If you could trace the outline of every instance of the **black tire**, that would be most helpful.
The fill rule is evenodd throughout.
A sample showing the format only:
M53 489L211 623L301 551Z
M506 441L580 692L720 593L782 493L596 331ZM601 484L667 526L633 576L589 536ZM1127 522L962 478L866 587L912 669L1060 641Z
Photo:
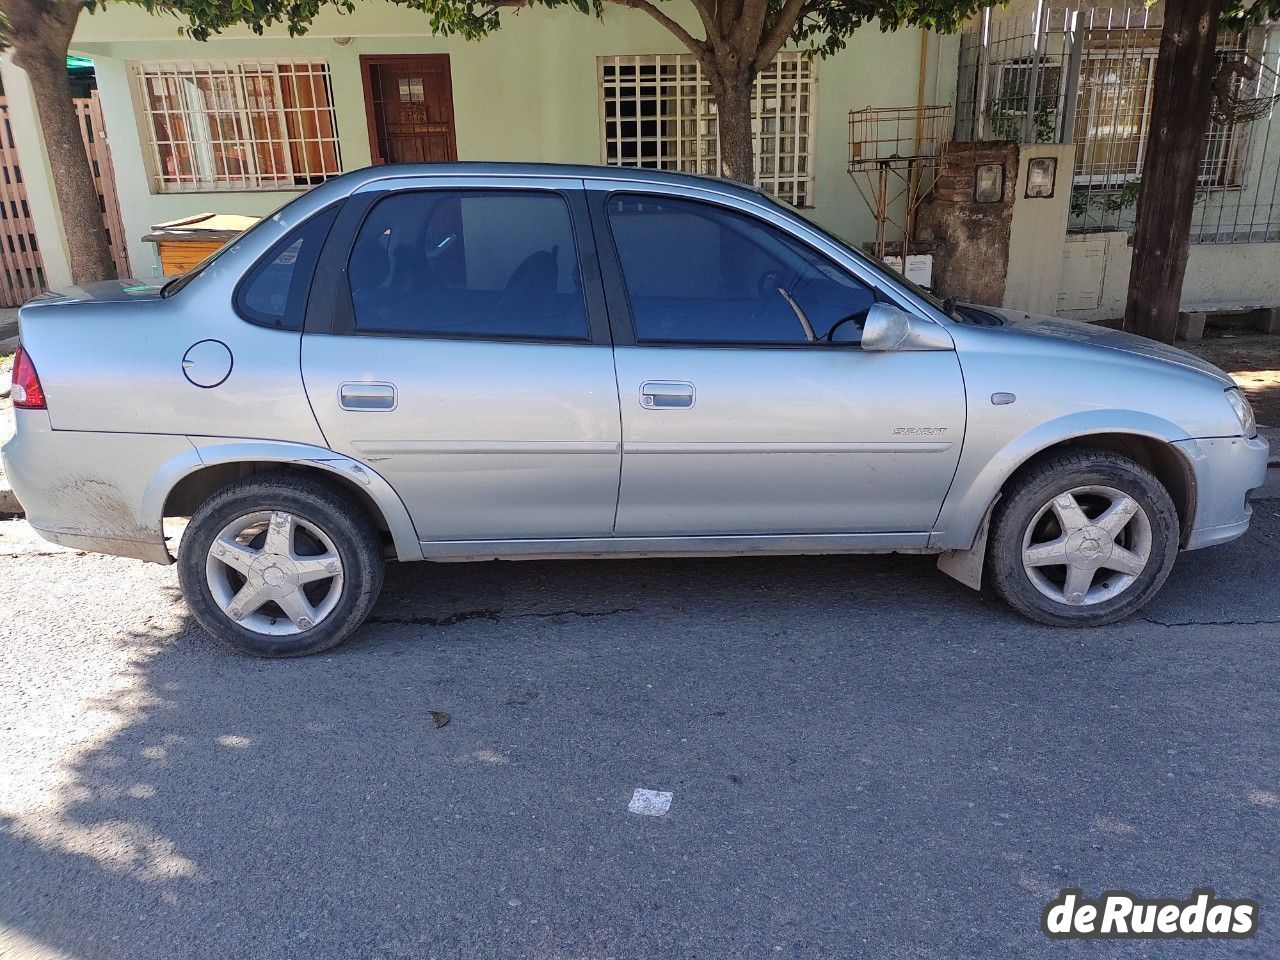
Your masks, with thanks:
M241 651L263 657L295 657L318 653L335 647L353 634L371 612L382 587L384 567L381 539L362 506L348 493L319 479L291 472L257 474L230 484L218 491L194 513L180 543L177 564L182 592L194 617L207 632ZM227 524L252 513L283 510L320 529L332 542L342 563L342 580L335 607L315 625L288 636L267 635L247 628L230 617L214 598L205 569L214 540Z
M1164 485L1144 467L1114 452L1091 448L1079 448L1045 456L1016 478L1006 489L993 514L988 542L987 571L989 585L1008 605L1029 618L1053 626L1091 627L1116 622L1136 612L1158 592L1170 573L1179 549L1180 524L1174 503ZM1051 598L1039 589L1023 565L1023 549L1030 525L1054 499L1065 492L1093 486L1111 488L1132 497L1144 511L1150 528L1150 554L1145 566L1119 593L1106 599L1077 606Z

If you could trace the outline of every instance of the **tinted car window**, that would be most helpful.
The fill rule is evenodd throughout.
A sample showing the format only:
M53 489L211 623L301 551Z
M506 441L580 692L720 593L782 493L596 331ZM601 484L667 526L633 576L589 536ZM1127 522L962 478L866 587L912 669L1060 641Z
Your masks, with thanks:
M549 339L587 339L588 323L569 208L564 198L551 192L501 191L430 191L396 193L376 204L357 233L348 269L356 331L490 338Z
M301 330L307 292L316 260L336 214L336 208L330 208L315 215L293 231L252 268L238 289L237 306L241 315L255 323L292 330Z
M805 331L790 300L802 310L819 340L843 320L857 328L876 299L874 291L801 242L752 217L705 203L645 195L614 195L608 204L609 220L626 285L637 340L655 342L760 343L806 343Z

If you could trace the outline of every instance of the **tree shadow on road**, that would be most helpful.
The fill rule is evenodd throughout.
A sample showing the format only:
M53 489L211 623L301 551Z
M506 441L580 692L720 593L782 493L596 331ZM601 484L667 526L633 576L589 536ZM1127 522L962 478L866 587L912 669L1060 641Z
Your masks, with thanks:
M1167 627L1205 609L1191 597L1223 589L1258 550L1243 545L1185 564L1148 619L1090 632L1035 628L937 575L924 557L522 563L393 567L373 620L352 644L316 658L268 663L221 649L190 623L176 597L173 572L118 561L48 558L76 592L124 587L159 614L147 628L129 624L137 608L97 613L91 641L66 648L114 664L91 675L74 719L13 717L40 732L83 722L88 740L63 748L49 770L24 766L55 786L0 818L0 936L13 953L84 958L265 957L1046 956L1056 951L1039 933L1039 911L1061 887L1130 888L1148 896L1182 897L1201 884L1263 901L1263 939L1231 945L1182 944L1197 954L1255 956L1278 944L1266 912L1278 900L1280 792L1276 629ZM626 812L634 787L672 791L671 813L655 820ZM10 610L41 637L67 628L48 610ZM1269 585L1251 607L1280 621L1280 587ZM1139 956L1147 947L1109 943L1094 953ZM42 683L5 659L6 683ZM23 703L56 712L60 700L33 692ZM76 677L77 664L61 659L43 669Z

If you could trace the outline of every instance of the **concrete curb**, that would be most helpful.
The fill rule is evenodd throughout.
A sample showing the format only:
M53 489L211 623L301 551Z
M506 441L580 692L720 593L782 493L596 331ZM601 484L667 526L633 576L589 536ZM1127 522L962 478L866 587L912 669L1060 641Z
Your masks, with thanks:
M1270 468L1280 467L1280 427L1258 425L1258 434L1268 441L1270 448L1268 466Z

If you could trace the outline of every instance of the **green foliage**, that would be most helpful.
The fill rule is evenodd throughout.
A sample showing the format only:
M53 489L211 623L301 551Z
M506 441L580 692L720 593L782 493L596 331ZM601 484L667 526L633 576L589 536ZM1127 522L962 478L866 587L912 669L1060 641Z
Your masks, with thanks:
M307 32L321 13L327 10L343 14L352 14L356 7L354 0L89 0L90 9L102 9L112 2L132 2L153 13L173 15L184 21L181 32L202 42L232 26L244 26L260 36L269 27L284 26L290 36L300 36ZM601 14L603 0L522 0L518 2L479 2L475 0L387 0L399 5L423 13L433 33L441 35L458 35L468 39L477 39L500 27L500 8L505 7L567 7L583 13Z
M807 45L819 56L829 56L845 48L848 38L858 27L870 22L878 22L881 30L886 32L904 27L925 27L944 33L955 32L968 19L985 7L997 5L996 0L884 0L818 0L798 25L794 35L795 39ZM771 7L782 5L771 0ZM998 0L1002 4L1008 0Z
M1021 141L1026 101L1021 98L995 101L988 117L989 139ZM1031 143L1053 143L1057 136L1058 121L1056 100L1043 96L1037 98L1036 108L1032 118Z
M1121 188L1100 190L1083 187L1073 189L1070 202L1070 213L1079 219L1089 213L1091 209L1115 213L1135 207L1141 194L1141 178L1135 177L1125 182Z

